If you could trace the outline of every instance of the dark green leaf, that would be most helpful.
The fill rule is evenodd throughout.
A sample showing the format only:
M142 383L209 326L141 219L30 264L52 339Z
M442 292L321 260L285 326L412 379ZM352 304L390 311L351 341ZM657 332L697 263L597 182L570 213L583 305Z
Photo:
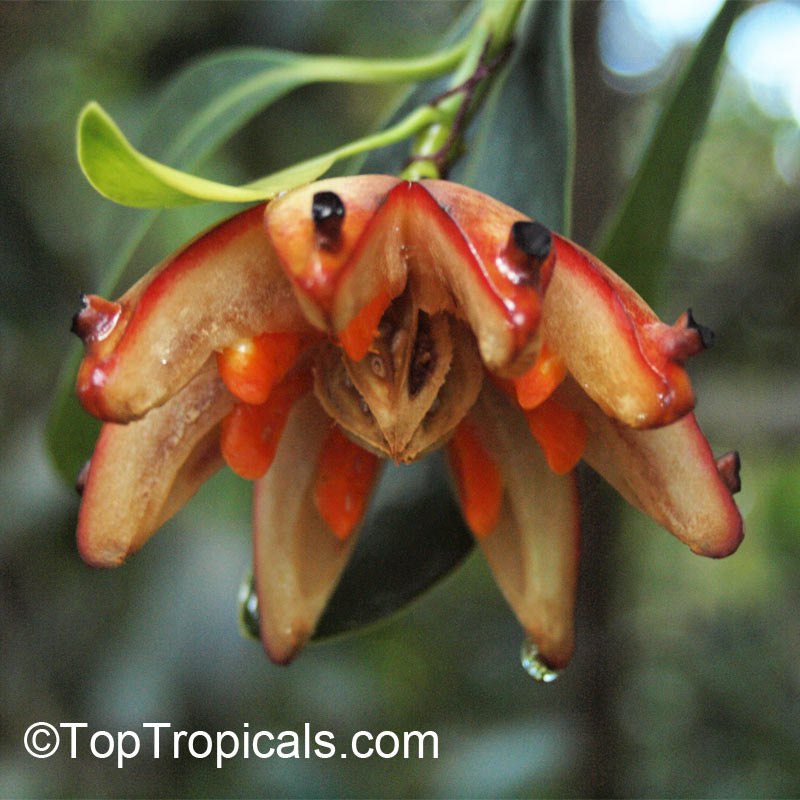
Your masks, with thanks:
M74 483L82 466L90 456L100 429L100 422L88 414L81 406L75 393L75 376L82 351L77 346L70 350L69 358L62 368L56 398L47 423L46 438L51 458L59 474L68 482ZM65 336L68 331L65 325Z
M397 611L428 589L460 563L473 547L473 538L464 524L448 483L446 467L440 452L422 462L406 467L388 466L344 575L319 624L315 637L322 638L354 630L377 621Z
M453 171L453 179L471 186L499 199L562 233L567 233L569 227L575 136L570 7L568 3L541 2L529 4L524 10L515 47L508 62L491 87L483 107L468 133L466 155Z
M735 20L749 5L741 2L726 2L695 50L687 67L659 118L635 177L624 200L596 249L599 256L633 285L652 305L657 305L660 286L668 258L668 246L675 216L675 210L695 146L700 138L715 96L718 69L728 34Z

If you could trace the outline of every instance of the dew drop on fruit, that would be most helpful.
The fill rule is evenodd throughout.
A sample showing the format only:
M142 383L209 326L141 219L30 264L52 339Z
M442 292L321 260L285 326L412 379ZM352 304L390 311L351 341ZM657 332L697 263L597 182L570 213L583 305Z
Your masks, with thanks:
M530 639L526 639L523 643L521 650L521 663L523 668L531 677L540 682L545 683L551 683L559 677L559 671L553 669L548 666L541 657L535 643Z

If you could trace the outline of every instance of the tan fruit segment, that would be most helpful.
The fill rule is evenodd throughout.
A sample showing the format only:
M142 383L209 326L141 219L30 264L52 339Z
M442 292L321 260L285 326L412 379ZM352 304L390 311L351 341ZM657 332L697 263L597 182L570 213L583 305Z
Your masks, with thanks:
M398 234L382 224L383 216L378 214L390 190L401 182L399 178L381 175L370 175L322 180L280 196L269 204L265 217L266 232L288 276L296 287L298 299L309 319L322 330L329 332L332 308L342 274L352 259L365 251L374 262L374 268L353 298L353 310L347 322L383 290L391 296L400 292L405 278ZM334 195L340 202L344 213L338 224L336 237L332 240L328 230L321 231L314 217L315 197ZM336 329L336 334L344 329L343 325Z
M86 354L79 370L77 393L89 412L105 420L124 422L138 418L168 399L191 379L214 351L234 344L238 340L269 331L302 331L310 328L298 307L289 284L263 232L263 206L254 207L218 225L144 276L117 302L120 309L112 328L101 338L85 333L98 316L96 304L77 313L73 326L86 343Z
M357 538L357 531L345 540L338 539L321 517L314 500L317 465L332 423L313 396L307 396L296 404L281 438L275 458L268 473L256 483L254 506L254 567L262 641L269 658L277 663L289 663L309 639L338 581Z
M573 475L557 475L548 466L540 448L529 433L523 413L499 390L489 382L485 382L484 389L469 418L489 455L498 466L505 492L498 522L494 530L478 540L500 588L524 629L535 643L541 657L550 668L560 669L569 662L574 647L574 616L579 554L579 511L576 482Z
M368 351L368 340L389 299L396 298L408 287L420 309L431 315L444 310L467 322L475 333L484 362L493 370L518 375L530 366L537 353L541 299L553 261L548 249L543 258L526 253L512 233L513 224L527 221L520 213L476 191L443 181L408 182L384 176L360 176L321 181L272 201L266 213L267 233L296 288L298 299L309 319L318 327L340 337L350 356L356 359ZM312 211L320 196L337 198L342 214L333 243L327 229L322 233Z
M486 195L458 184L436 180L425 180L419 185L437 202L438 216L419 190L415 190L415 215L409 224L416 233L415 243L421 263L428 265L427 273L442 272L447 287L456 300L456 314L467 320L475 333L484 362L491 370L510 377L521 376L533 363L541 346L538 332L542 308L542 297L547 291L554 262L549 232L520 212ZM519 223L528 223L547 233L548 246L543 252L533 255L523 250L512 228Z
M78 544L81 555L91 565L105 567L117 566L131 553L139 549L151 535L191 497L203 482L223 464L219 449L219 422L232 407L233 401L210 362L193 380L166 403L140 420L127 424L105 423L94 451L85 480L78 522Z
M686 346L687 339L698 339L697 331L688 330L683 318L674 328L662 323L635 291L592 255L564 238L555 236L556 264L544 302L543 319L543 334L552 350L563 359L570 374L605 412L632 427L645 428L668 424L689 412L694 407L694 393L681 362L698 349Z
M609 417L568 378L554 396L580 414L588 428L588 439L583 458L595 469L632 505L647 514L699 554L714 557L723 557L735 551L743 538L743 522L732 496L733 472L738 484L738 470L731 469L732 456L718 464L692 413L663 428L648 430L633 430Z

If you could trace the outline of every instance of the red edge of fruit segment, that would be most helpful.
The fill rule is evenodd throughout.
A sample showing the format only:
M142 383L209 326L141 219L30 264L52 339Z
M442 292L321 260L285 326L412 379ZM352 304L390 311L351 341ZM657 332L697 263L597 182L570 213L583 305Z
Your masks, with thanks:
M555 234L554 240L557 251L556 276L565 285L576 282L575 292L581 291L577 284L584 283L590 285L593 302L603 303L610 328L609 333L619 337L617 351L631 360L637 373L628 376L631 393L638 388L645 404L637 415L621 412L614 404L613 399L603 394L602 377L597 381L582 381L578 357L592 362L595 342L589 337L570 347L560 348L557 336L549 326L545 332L548 341L565 360L569 370L577 380L610 415L617 416L628 426L640 428L658 427L679 419L693 409L695 398L688 376L680 363L672 359L670 351L663 338L663 332L668 329L635 291L592 255L568 240ZM548 316L547 302L554 302L555 292L551 292L545 298L545 320ZM569 316L569 309L561 311L562 324L580 325L580 319L566 324L562 319ZM560 301L568 305L571 291ZM555 309L550 308L553 319ZM599 356L594 364L600 363Z
M540 304L538 292L524 286L517 286L503 274L495 262L502 257L511 226L522 215L507 207L496 204L508 218L499 237L486 233L486 241L472 242L456 205L445 207L435 195L443 191L444 184L397 181L380 200L372 203L376 210L366 219L359 208L360 231L347 226L348 186L354 178L326 180L319 185L334 192L340 190L345 212L343 246L334 253L322 253L322 246L314 239L304 246L290 246L280 240L278 226L286 210L279 204L292 200L291 194L279 201L272 217L267 211L267 230L287 274L298 292L318 310L330 333L337 334L355 360L366 351L364 342L371 331L363 332L360 328L371 327L387 303L403 289L388 276L378 288L374 297L341 326L333 322L338 295L352 279L374 237L382 230L400 230L400 246L408 247L409 253L424 252L426 242L415 242L415 235L424 235L424 228L414 223L422 214L429 225L432 219L452 248L459 265L469 266L474 291L480 291L497 309L514 335L514 345L518 349L529 340L539 322ZM314 236L310 224L293 233L298 236ZM303 257L302 269L288 262L289 258ZM310 199L306 190L301 190L303 203ZM459 186L460 193L480 194ZM374 176L360 176L365 180L374 180Z
M113 328L99 341L76 330L83 340L86 350L79 370L76 389L79 399L88 412L103 420L125 422L140 415L127 411L124 403L107 396L108 388L114 382L118 369L132 357L128 354L136 347L138 337L147 327L149 319L159 307L166 294L174 290L176 283L186 279L187 274L230 246L239 239L261 229L265 204L261 204L236 215L210 229L145 275L125 293L117 304L120 310ZM75 316L78 326L82 311Z

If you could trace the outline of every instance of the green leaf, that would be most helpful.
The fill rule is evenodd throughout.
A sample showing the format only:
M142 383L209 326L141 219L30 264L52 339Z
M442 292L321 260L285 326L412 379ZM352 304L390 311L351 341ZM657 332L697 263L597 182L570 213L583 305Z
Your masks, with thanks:
M629 190L596 249L597 255L626 279L653 305L657 305L663 274L668 262L669 243L679 197L695 146L700 138L715 96L718 69L729 32L738 15L748 8L748 3L726 2L695 50L669 101L663 109Z
M453 171L453 179L485 192L534 217L556 230L567 234L569 228L575 141L574 96L571 45L571 11L568 3L529 2L523 12L515 47L508 62L489 90L482 109L468 132L466 155Z
M75 483L81 468L91 454L100 429L100 422L86 412L79 403L75 391L75 377L82 352L82 348L74 346L61 370L56 395L48 420L46 430L46 440L50 456L54 466L63 479L69 483Z
M304 56L296 54L245 49L207 59L191 68L165 95L155 115L172 123L153 131L151 138L167 139L164 162L177 163L193 151L202 156L256 113L293 89L313 82L380 83L429 79L454 66L468 45L467 40L429 56L406 59L369 59ZM235 187L193 176L178 166L169 166L133 147L114 122L97 103L89 103L80 116L78 128L78 159L85 174L97 191L120 204L143 208L184 206L211 200L226 202L255 202L320 176L337 160L358 151L345 148L341 154L319 156L248 185ZM199 107L183 124L175 128L173 120L182 104L189 98ZM381 146L376 139L370 139L370 147Z
M87 178L98 192L120 204L140 208L177 207L210 201L237 203L255 202L270 198L277 193L314 180L330 168L335 159L327 155L307 161L262 180L242 186L233 186L205 179L163 164L137 151L124 136L116 124L97 103L90 103L82 111L78 125L78 160Z

